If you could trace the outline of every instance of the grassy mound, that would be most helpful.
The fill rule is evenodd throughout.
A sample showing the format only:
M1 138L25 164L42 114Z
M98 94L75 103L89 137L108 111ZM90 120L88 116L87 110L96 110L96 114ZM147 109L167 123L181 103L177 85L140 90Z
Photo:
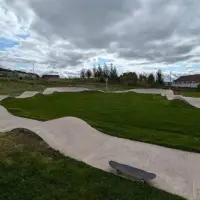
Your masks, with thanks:
M25 117L41 120L48 120L68 116L73 116L78 117L86 121L94 127L103 132L114 136L151 143L174 148L185 150L200 152L200 122L199 124L200 109L197 109L190 106L181 101L176 100L172 101L169 101L159 95L141 94L131 93L119 94L92 92L83 92L79 93L57 93L45 96L41 95L26 99L7 99L3 100L2 105L6 107L13 114Z
M0 200L28 200L32 199L37 200L48 200L52 199L57 200L73 200L77 199L82 200L114 200L118 199L123 200L130 200L134 199L143 200L178 200L182 198L170 194L152 187L146 184L142 185L116 176L112 174L93 168L81 162L79 162L64 156L50 148L46 143L33 133L26 130L15 130L8 133L0 133L0 186L1 190L0 195Z

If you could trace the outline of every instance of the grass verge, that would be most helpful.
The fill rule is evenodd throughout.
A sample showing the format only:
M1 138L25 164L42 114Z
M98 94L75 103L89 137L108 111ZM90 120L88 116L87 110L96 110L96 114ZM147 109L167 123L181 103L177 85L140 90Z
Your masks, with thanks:
M183 92L183 96L190 97L195 97L200 98L200 92Z
M92 82L82 81L76 81L68 79L59 79L51 80L37 79L33 80L29 79L22 79L22 80L15 78L1 78L0 76L0 95L3 95L8 94L13 96L20 95L22 92L27 91L38 91L42 92L45 89L49 87L82 87L91 89L96 90L105 90L105 83ZM134 87L121 84L109 84L108 89L109 91L118 90L132 89Z
M116 176L112 174L93 168L83 163L64 156L50 148L43 140L33 133L26 130L14 130L8 133L0 133L0 186L1 190L0 195L0 200L28 200L32 199L37 200L73 200L77 199L82 200L114 200L118 199L123 200L174 200L181 200L182 198L154 188L146 184L142 185Z

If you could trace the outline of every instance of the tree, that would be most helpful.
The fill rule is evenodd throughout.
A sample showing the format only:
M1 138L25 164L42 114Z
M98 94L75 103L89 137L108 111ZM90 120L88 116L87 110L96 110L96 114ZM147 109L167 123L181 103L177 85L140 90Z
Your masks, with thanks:
M94 78L98 78L98 70L94 64L93 70L93 74Z
M123 83L129 84L133 84L133 85L137 84L138 78L137 74L134 72L130 72L126 73L123 73L120 77L120 81Z
M200 84L198 84L197 89L198 93L200 90Z
M89 69L88 68L85 74L88 79L91 78L92 74L92 71Z
M139 74L139 82L142 83L147 83L148 79L148 77L144 74Z
M81 79L85 79L86 71L87 70L83 69L80 71L80 77Z
M105 78L109 78L110 74L110 71L107 65L105 64L104 63L103 74L104 79Z
M99 65L97 69L97 77L100 78L103 76L103 70L100 65Z
M158 70L156 76L156 80L157 84L161 85L164 84L164 78L161 70Z
M139 82L143 82L143 75L141 74L139 74Z
M155 78L153 74L151 74L153 73L149 74L148 79L148 84L152 84L150 85L155 84Z
M113 80L117 80L118 79L118 75L116 67L113 67L113 65L111 62L110 71L110 79Z

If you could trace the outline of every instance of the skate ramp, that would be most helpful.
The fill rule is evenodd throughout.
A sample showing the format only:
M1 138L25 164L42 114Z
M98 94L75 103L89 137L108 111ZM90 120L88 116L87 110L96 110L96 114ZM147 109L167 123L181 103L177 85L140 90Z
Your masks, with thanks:
M35 96L35 95L41 93L37 91L26 91L19 96L15 97L16 98L27 98Z
M148 94L160 94L167 93L172 90L160 89L155 88L151 88L149 89L136 89L130 90L137 93Z
M8 98L10 96L6 95L0 95L0 101L2 101L4 99Z
M44 90L43 94L51 94L55 92L76 92L89 91L89 89L87 88L71 87L56 87L54 88L48 88Z

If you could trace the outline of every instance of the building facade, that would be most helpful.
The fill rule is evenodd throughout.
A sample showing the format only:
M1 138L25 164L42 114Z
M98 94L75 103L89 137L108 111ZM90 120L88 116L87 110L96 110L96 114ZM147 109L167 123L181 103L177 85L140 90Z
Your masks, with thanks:
M39 78L39 75L38 75L34 73L29 73L22 71L17 70L13 70L2 68L0 66L0 77L12 77L27 78L32 78L34 79Z
M0 68L0 77L10 77L14 76L14 72L13 71L8 69Z
M172 86L177 87L186 87L193 88L197 88L200 83L200 74L194 74L196 75L192 75L182 76L175 80L172 84Z

